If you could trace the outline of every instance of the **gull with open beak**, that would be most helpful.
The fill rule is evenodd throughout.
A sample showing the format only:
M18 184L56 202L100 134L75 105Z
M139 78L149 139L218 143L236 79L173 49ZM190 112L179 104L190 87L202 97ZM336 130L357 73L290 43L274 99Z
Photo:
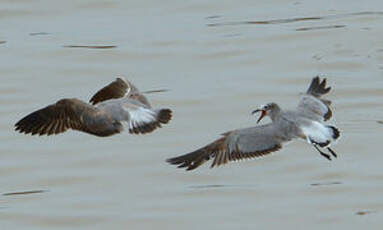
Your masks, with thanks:
M186 170L191 170L195 169L207 161L213 159L211 167L222 165L232 161L263 156L276 151L282 148L282 144L297 138L304 139L318 151L326 159L331 160L331 156L322 150L326 148L333 157L338 157L334 150L330 148L330 144L340 137L340 131L334 126L325 124L325 121L331 118L332 114L330 107L331 101L321 98L321 96L328 93L331 88L326 86L326 78L321 81L319 77L314 77L308 89L299 102L297 107L292 110L283 110L277 103L269 103L253 111L252 114L260 113L257 123L267 116L271 119L271 123L248 128L234 130L222 134L222 137L207 145L190 153L166 160L171 164L178 165L179 168L186 168Z
M263 118L263 116L264 118L266 114L267 116L267 107L263 106L262 105L261 109L257 109L253 111L252 110L252 115L253 115L257 113L261 112L261 114L256 123L258 124Z

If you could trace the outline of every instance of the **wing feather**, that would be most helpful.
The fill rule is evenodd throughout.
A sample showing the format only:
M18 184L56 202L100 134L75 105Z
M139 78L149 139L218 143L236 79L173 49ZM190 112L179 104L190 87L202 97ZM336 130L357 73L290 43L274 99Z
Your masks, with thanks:
M100 90L91 98L89 102L94 105L107 100L119 98L124 97L129 90L129 83L123 79L121 78L117 78L117 79Z
M162 109L156 110L138 105L131 103L126 103L124 106L125 111L129 112L129 132L133 134L144 134L149 133L153 131L158 128L162 128L162 124L167 124L171 119L172 115L172 111L169 109Z
M68 129L74 129L86 132L90 131L84 122L83 116L91 117L96 113L96 109L88 104L77 99L62 99L56 103L31 113L23 118L15 124L15 130L21 133L29 134L34 135L38 134L41 135L49 135L56 134L64 132Z
M112 99L116 99L124 97L126 97L130 99L135 100L144 105L150 108L151 106L147 98L129 81L123 78L117 78L117 79L100 90L90 99L90 103L94 105L99 103L105 101Z
M331 90L331 86L326 88L326 77L321 82L319 76L312 79L312 81L305 95L303 95L299 103L297 108L301 113L301 114L309 117L316 120L322 120L326 121L332 117L332 112L330 108L331 101L320 98Z
M279 137L278 137L275 125L273 124L266 125L243 129L236 130L222 134L225 136L193 152L173 158L167 159L168 163L176 165L180 168L186 168L186 170L192 170L198 167L207 161L213 159L211 166L211 168L225 164L229 162L258 157L265 155L278 150L282 147L282 142L289 140Z

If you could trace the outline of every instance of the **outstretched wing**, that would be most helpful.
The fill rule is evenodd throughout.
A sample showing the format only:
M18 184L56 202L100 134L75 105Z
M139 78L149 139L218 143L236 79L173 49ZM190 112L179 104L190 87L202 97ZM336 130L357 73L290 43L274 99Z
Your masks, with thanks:
M86 132L90 132L90 131L84 122L86 120L90 117L95 115L97 112L96 108L80 100L74 98L72 99L64 99L60 100L56 103L48 106L39 110L35 111L23 118L15 124L15 130L21 133L29 134L30 133L33 135L37 134L42 135L49 135L56 134L64 132L68 129L73 129L82 131Z
M301 113L301 114L309 117L316 120L329 120L332 116L332 112L330 108L331 101L321 98L321 96L327 94L331 90L331 86L326 88L326 77L321 82L319 76L312 79L312 81L305 95L303 95L299 103L297 108Z
M143 106L139 103L130 103L126 102L123 106L125 111L129 112L129 121L128 119L129 127L129 132L135 134L144 134L149 133L153 131L157 128L162 127L162 124L167 124L170 120L172 116L172 111L169 109L153 109Z
M198 167L207 161L213 159L211 167L213 167L228 163L230 161L234 161L262 156L278 150L282 147L282 142L289 141L286 139L277 135L277 129L274 124L268 124L266 125L243 129L236 130L223 134L223 137L206 146L195 151L178 157L167 159L170 164L178 165L179 168L186 168L186 170L192 170Z

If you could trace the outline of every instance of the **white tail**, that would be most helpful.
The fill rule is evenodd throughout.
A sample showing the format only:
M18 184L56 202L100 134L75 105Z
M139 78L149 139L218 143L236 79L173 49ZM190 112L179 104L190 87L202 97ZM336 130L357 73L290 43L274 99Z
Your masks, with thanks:
M339 130L336 127L332 126L326 126L319 122L315 121L313 121L310 126L301 127L306 137L308 142L311 144L316 144L322 147L330 146L330 143L335 140L339 138L340 134Z

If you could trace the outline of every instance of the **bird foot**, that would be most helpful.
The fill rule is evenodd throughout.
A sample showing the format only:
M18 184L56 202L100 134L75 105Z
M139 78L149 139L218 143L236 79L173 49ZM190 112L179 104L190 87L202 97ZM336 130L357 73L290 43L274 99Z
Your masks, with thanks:
M327 147L328 151L336 158L337 158L337 155L334 150L333 150L329 147Z
M321 155L330 161L332 160L330 156L331 155L325 154L327 153L320 152Z
M318 148L316 144L313 145L318 152L324 157L330 161L332 160L329 154L325 153ZM330 152L332 153L331 150Z

